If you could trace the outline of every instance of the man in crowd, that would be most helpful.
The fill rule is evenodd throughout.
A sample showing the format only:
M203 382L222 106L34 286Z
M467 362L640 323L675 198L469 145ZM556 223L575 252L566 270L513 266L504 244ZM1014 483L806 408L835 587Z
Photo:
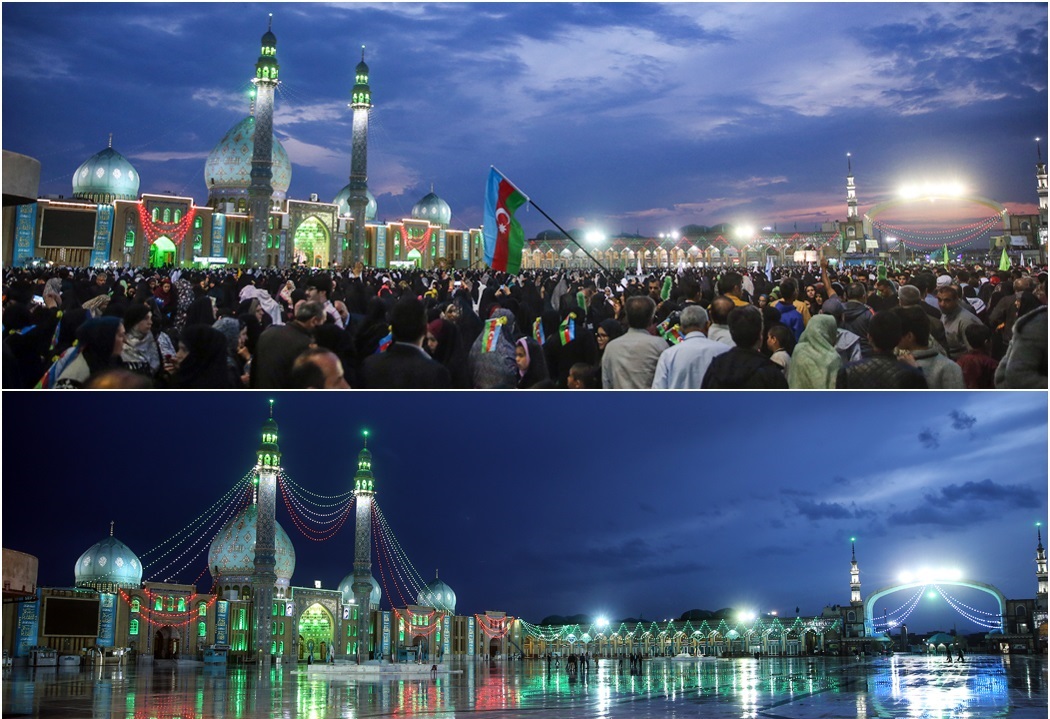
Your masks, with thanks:
M669 348L666 341L649 333L648 330L655 312L656 304L650 296L633 296L626 301L625 310L629 328L625 334L609 342L606 347L602 360L602 383L604 388L623 389L638 389L651 387L660 355Z
M329 350L318 347L309 347L298 356L293 364L291 375L291 389L348 389L350 385L346 382L342 364L337 355Z
M313 329L325 323L325 309L319 302L302 302L295 311L295 318L291 323L284 325L274 325L265 330L259 337L251 367L249 386L254 389L278 389L291 387L291 372L296 358L305 349L314 342Z
M897 345L898 350L910 353L923 373L929 389L965 389L962 370L959 365L929 346L930 334L929 321L924 311L916 305L907 307L898 307L888 311L894 312L900 317L902 328L902 336Z
M720 354L712 359L701 385L705 389L788 389L788 384L781 368L763 355L758 349L763 333L763 323L761 311L751 305L736 308L729 314L729 328L735 346L727 352Z
M730 351L730 347L723 343L708 339L704 333L709 325L708 312L698 305L690 304L681 311L679 320L684 339L678 344L663 352L659 357L652 385L653 389L699 389L711 361L716 357Z
M397 302L392 311L390 325L393 343L386 351L367 357L363 363L362 382L366 389L449 389L452 385L450 372L446 367L432 359L421 347L427 331L427 319L423 304L416 297L406 296Z
M899 315L893 312L881 312L872 317L868 330L868 338L872 354L858 362L849 364L839 370L836 387L842 389L923 389L929 386L910 354L904 355L904 361L898 360L894 351L904 333Z
M959 292L956 287L950 285L939 287L937 291L938 304L941 311L946 341L945 347L951 360L956 360L969 349L965 336L965 328L980 321L976 315L962 308Z

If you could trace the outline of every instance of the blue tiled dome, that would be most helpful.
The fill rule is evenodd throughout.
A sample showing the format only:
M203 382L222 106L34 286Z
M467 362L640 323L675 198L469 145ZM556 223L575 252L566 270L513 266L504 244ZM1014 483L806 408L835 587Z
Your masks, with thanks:
M340 581L339 588L342 594L342 601L345 603L351 603L355 600L352 586L354 579L353 571ZM369 578L373 588L372 589L369 598L369 604L374 607L378 607L381 601L382 593L379 584L375 578L371 576Z
M237 197L247 197L251 181L250 173L254 144L254 117L248 116L232 127L209 154L205 165L204 176L210 199ZM272 177L273 199L285 199L291 178L291 164L285 149L274 135L272 143Z
M340 216L351 215L351 210L348 203L350 193L350 186L348 183L337 195L333 201L338 207L338 213ZM368 201L365 210L365 221L375 221L377 214L377 202L371 191L366 190Z
M426 220L437 225L446 226L450 223L451 217L451 211L450 206L433 192L430 192L412 207L411 216L414 219Z
M83 553L77 561L75 568L75 583L77 587L92 588L104 591L119 588L137 588L141 586L142 574L141 561L124 543L112 536L107 536Z
M213 541L209 553L209 570L217 581L222 577L249 577L254 571L256 532L258 513L257 505L252 504L224 526ZM295 551L290 539L278 522L275 533L276 565L275 569L278 586L288 587L295 567Z
M447 583L435 577L435 579L428 583L420 592L417 598L417 604L421 606L433 607L433 608L455 614L456 600L456 594Z
M73 194L75 198L107 203L117 199L133 200L138 198L140 179L132 164L121 154L111 147L107 147L94 155L79 166L73 177Z

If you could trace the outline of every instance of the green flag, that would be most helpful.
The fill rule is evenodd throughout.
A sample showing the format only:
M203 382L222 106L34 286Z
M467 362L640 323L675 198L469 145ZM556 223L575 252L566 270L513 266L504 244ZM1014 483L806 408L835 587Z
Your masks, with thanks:
M949 252L946 244L944 244L943 253L943 262L946 266L950 264Z
M999 265L999 271L1009 271L1011 268L1011 263L1007 253L1006 247L1004 245L1002 252Z

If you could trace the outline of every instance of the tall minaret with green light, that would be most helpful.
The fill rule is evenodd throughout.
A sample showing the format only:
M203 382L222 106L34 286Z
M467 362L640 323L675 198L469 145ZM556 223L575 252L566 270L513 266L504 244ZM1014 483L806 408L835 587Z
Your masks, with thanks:
M360 261L367 264L365 249L365 213L368 202L367 189L367 143L369 112L373 106L369 84L369 69L364 60L364 46L362 46L361 61L356 67L350 107L353 111L352 128L352 149L348 204L350 208L353 221L353 231L350 246L350 259L344 261L347 266Z
M372 500L375 492L374 479L371 469L371 454L367 447L368 430L364 430L364 446L358 456L354 482L356 511L354 569L354 578L352 588L358 613L357 622L357 648L356 655L358 664L362 664L369 659L370 595L372 590L371 577L371 528Z
M859 570L858 563L856 559L855 548L855 538L851 538L852 558L850 575L851 605L858 605L863 604L861 593L861 583L859 575Z
M267 238L272 202L272 151L274 96L278 80L279 67L276 56L276 38L272 31L272 13L267 32L262 36L260 55L256 64L255 77L251 80L255 86L253 155L249 191L249 207L252 219L251 230L250 263L254 266L265 265Z
M278 442L278 429L273 417L273 400L270 400L270 415L262 427L261 440L257 454L255 499L257 508L256 537L252 583L254 606L255 650L260 662L268 663L271 655L272 641L272 610L276 580L276 482L281 458Z
M1037 581L1037 603L1041 601L1045 612L1047 606L1048 584L1048 568L1046 552L1042 544L1041 533L1041 523L1037 523L1037 535L1038 541L1036 557Z

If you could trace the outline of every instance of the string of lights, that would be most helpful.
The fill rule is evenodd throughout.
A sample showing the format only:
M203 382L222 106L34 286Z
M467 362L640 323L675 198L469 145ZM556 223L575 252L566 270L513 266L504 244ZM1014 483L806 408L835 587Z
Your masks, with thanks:
M952 595L952 599L961 606L970 611L993 618L998 622L1000 618L1000 614L996 612L987 612L967 605ZM944 594L942 589L939 585L935 585L938 591Z
M305 520L300 518L297 514L286 490L281 482L281 495L293 523L303 536L315 542L327 541L336 535L350 515L350 510L353 506L353 501L349 502L337 522L333 527L319 531L315 531L306 525Z
M970 243L1001 223L1001 215L997 214L967 225L943 231L930 231L920 232L878 221L872 221L872 226L886 234L891 234L898 237L902 243L909 247L925 249L937 249L944 246L955 247Z
M901 624L906 620L919 604L927 586L923 586L906 602L891 613L887 613L886 617L879 617L873 618L872 623L873 627L878 631L885 631Z
M303 505L300 500L290 489L285 483L279 482L282 492L286 493L291 502L302 515L304 519L308 517L314 524L323 525L331 524L337 521L341 516L345 514L354 501L355 497L351 494L346 501L339 505L337 509L331 512L323 513L314 511Z
M335 500L332 504L327 504L311 503L323 508L340 505L346 502L347 498L354 495L354 490L349 490L343 493L334 495L323 495L315 493L296 483L287 473L283 468L277 473L281 480L288 483L292 487L299 493L325 500Z
M979 616L970 613L964 609L965 605L963 605L945 592L939 585L935 585L935 589L946 602L961 615L979 626L988 629L1001 629L1002 625L1001 621L996 614L996 619L992 620ZM983 612L981 614L988 614Z
M191 624L199 619L198 615L195 613L187 618L176 621L165 621L169 617L174 617L175 615L165 612L156 612L148 609L139 612L139 617L149 625L155 627L182 627ZM133 600L121 590L121 598L130 605ZM205 604L210 608L218 598L215 594Z
M380 508L377 502L373 502L373 506L375 515L378 519L379 523L395 550L402 559L407 569L409 569L414 576L413 584L418 592L426 585L426 582L408 559L406 554L401 547Z
M156 546L141 554L140 558L145 558L160 550L175 540L184 533L188 536L196 535L195 526L206 523L214 511L221 507L233 497L250 486L250 481L255 472L254 466L249 472L230 488L230 490L200 515L183 528ZM165 553L158 555L156 559L144 564L147 568L174 549L170 549Z
M243 492L239 503L231 502L226 509L233 507L232 511L217 514L212 522L205 531L198 533L196 540L175 557L163 568L155 571L149 577L154 578L167 572L164 582L170 581L192 564L210 547L210 543L229 519L233 517L247 506L250 496L248 492ZM170 568L198 545L201 546L183 565L173 572L169 572ZM210 541L205 543L206 538Z
M501 639L507 635L513 622L514 617L488 617L485 615L475 614L478 625L488 638L493 639Z
M373 521L374 529L373 533L379 555L380 546L379 541L383 542L381 549L387 554L387 567L392 567L391 578L395 585L403 604L414 604L417 597L422 593L423 583L414 583L406 567L415 570L408 558L400 548L389 526L378 507L377 503L373 502ZM406 601L401 589L402 584L409 593L410 600ZM391 553L391 547L397 554L397 563Z
M377 525L373 527L373 535L372 539L375 550L380 577L383 587L383 595L393 608L393 596L390 591L387 582L387 577L390 572L384 571L383 558L384 553L387 553L388 566L390 563L389 552L380 542L380 527ZM403 604L409 604L405 600L400 587L395 581L391 573L391 581L394 585ZM375 506L373 503L373 515L375 515Z

